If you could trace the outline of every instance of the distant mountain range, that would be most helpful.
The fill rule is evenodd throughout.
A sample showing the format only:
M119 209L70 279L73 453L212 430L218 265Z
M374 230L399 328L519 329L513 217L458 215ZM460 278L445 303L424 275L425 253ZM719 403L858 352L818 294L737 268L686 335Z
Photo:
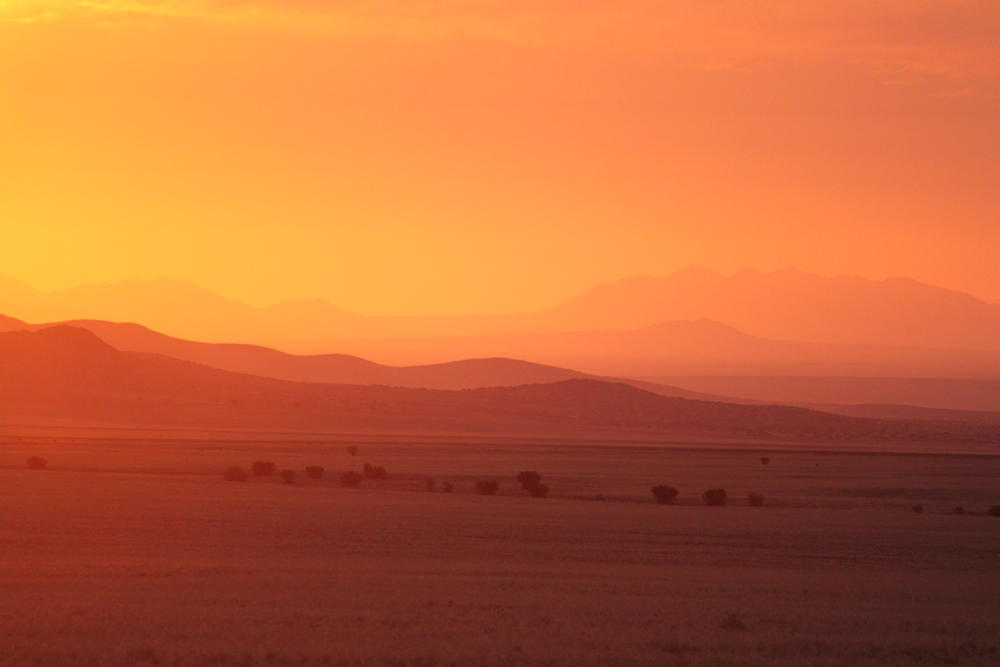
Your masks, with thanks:
M664 277L639 276L601 285L549 309L533 313L487 316L368 317L345 312L323 301L291 301L260 308L225 299L186 281L158 280L89 285L58 292L41 292L9 278L0 278L0 312L30 321L93 319L137 322L172 335L201 340L265 343L296 351L326 351L332 342L348 339L404 338L577 331L638 329L666 322L708 319L731 326L751 336L770 339L890 347L947 348L1000 351L1000 304L987 303L969 295L901 278L880 281L844 276L826 277L790 270L765 273L747 269L729 276L691 267Z
M990 425L861 419L793 407L728 404L661 396L619 383L585 379L507 387L454 391L294 382L229 372L154 354L118 351L89 331L77 327L57 326L34 331L18 330L0 333L0 409L5 417L84 419L104 423L295 429L404 429L410 432L476 432L573 433L602 431L622 433L694 434L760 438L778 437L823 440L913 440L943 442L995 442L1000 436L1000 427Z

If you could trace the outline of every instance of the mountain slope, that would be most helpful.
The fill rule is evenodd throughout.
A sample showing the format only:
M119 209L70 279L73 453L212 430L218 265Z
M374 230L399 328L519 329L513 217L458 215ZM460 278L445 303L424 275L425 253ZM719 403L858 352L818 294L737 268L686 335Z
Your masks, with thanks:
M577 371L507 358L478 358L415 366L392 366L374 363L359 357L344 354L294 355L265 347L241 344L205 343L174 338L135 324L106 322L95 320L78 320L54 324L29 325L17 320L10 320L10 328L38 330L60 325L87 329L118 350L159 354L224 370L293 381L350 384L377 384L402 387L453 389L544 383L595 377ZM723 400L719 397L644 381L621 380L657 394L705 400Z
M291 382L222 371L164 356L116 351L89 331L71 327L54 327L40 330L0 333L0 410L4 416L79 418L127 423L258 428L302 428L403 429L415 431L575 433L602 430L636 430L664 434L716 434L824 439L903 439L996 442L1000 429L968 424L945 424L859 419L792 407L737 405L660 396L621 384L584 379L515 387L451 391Z

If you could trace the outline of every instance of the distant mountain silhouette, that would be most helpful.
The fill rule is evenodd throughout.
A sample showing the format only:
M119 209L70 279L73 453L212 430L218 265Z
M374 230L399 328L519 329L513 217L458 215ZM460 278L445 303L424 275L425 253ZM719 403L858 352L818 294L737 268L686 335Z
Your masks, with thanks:
M244 344L206 343L174 338L133 323L115 323L96 320L76 320L51 324L30 324L0 316L0 330L40 330L57 326L69 326L88 330L118 350L159 354L224 370L293 381L347 384L377 384L402 387L445 389L458 389L554 382L567 379L609 379L627 383L657 394L704 400L726 400L721 397L646 381L600 378L577 371L507 358L477 358L414 366L392 366L375 363L359 357L344 354L294 355L264 347ZM737 399L733 402L756 402Z
M725 323L756 337L786 340L901 347L990 349L1000 351L1000 304L987 303L969 295L900 278L879 281L845 276L825 277L792 270L764 273L748 269L728 276L705 269L691 268L663 277L638 276L598 286L545 311L523 314L486 316L368 317L344 312L323 301L292 301L260 308L225 299L186 281L157 280L88 285L59 292L42 293L12 279L0 279L0 311L28 321L95 319L136 322L173 335L202 340L264 343L298 351L330 349L330 342L346 339L399 338L643 328L663 322L708 319Z
M105 422L206 427L400 429L413 431L569 433L598 430L820 439L911 439L937 441L992 441L1000 431L983 425L858 419L799 408L729 404L659 396L623 384L584 379L511 387L453 391L293 382L233 373L157 355L117 351L88 330L60 326L33 331L0 332L0 410L5 417L68 418Z
M708 318L726 323L755 336L792 340L876 345L987 349L1000 350L1000 304L990 304L961 292L935 287L900 277L881 281L845 276L825 277L793 270L764 273L749 269L728 276L694 267L664 277L639 276L601 285L562 304L537 314L539 320L569 331L597 327L635 328L666 321Z

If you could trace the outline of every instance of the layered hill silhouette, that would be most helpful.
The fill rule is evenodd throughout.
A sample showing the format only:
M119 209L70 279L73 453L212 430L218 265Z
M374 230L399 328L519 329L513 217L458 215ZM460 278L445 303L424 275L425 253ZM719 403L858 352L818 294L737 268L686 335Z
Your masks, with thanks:
M811 439L970 441L994 442L1000 435L1000 428L969 424L875 420L841 416L795 407L742 405L664 397L622 384L586 379L508 387L454 391L292 382L224 371L159 355L118 351L87 330L58 325L36 331L23 330L0 333L0 408L4 417L69 418L118 423L207 427L401 429L410 431L566 433L597 429L675 434L723 434L747 437L789 437Z
M115 323L96 320L79 320L48 324L29 324L13 318L0 316L0 331L40 330L58 326L68 326L88 330L119 351L159 354L224 370L293 381L442 389L458 389L554 382L569 379L604 379L573 370L506 358L477 358L414 366L393 366L375 363L359 357L344 354L294 355L265 347L245 344L205 343L171 337L133 323ZM716 396L651 382L610 378L662 395L709 400L722 400Z
M395 363L418 363L438 360L444 353L460 357L478 357L488 353L577 369L591 374L630 377L701 375L786 375L956 377L1000 378L1000 351L924 348L787 341L750 336L728 325L705 319L662 323L633 330L608 330L399 339L388 341L370 339L338 341L339 350Z
M489 316L369 317L348 313L320 300L293 301L257 308L218 296L187 281L157 280L88 285L59 292L42 292L8 278L0 279L0 311L30 321L93 319L137 322L172 335L201 340L265 343L296 351L330 349L330 342L345 339L431 337L464 335L637 329L671 321L716 320L758 338L877 346L1000 350L1000 304L987 303L970 295L901 278L878 281L846 276L825 277L792 270L764 273L747 269L729 276L694 267L663 277L638 276L598 286L549 309L533 313Z

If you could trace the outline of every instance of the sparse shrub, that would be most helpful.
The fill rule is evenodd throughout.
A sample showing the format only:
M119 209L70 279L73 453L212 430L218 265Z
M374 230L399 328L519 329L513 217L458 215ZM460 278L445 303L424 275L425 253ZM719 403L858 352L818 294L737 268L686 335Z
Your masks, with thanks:
M325 469L323 466L316 465L306 466L305 471L307 476L312 479L322 479Z
M250 468L255 476L271 476L275 474L277 470L276 464L274 462L264 461L255 461Z
M358 447L354 445L346 447L347 451L350 456L356 456L358 453Z
M963 515L965 514L965 510L963 506L956 506L953 510L953 514L958 515Z
M914 504L912 507L912 511L915 513L922 513L924 512L924 508L923 504L917 503L919 504Z
M285 469L281 470L280 474L284 482L289 485L294 484L296 476L295 470Z
M764 456L760 458L760 461L762 465L768 465L771 461L770 457Z
M352 488L360 487L363 478L361 474L355 471L348 471L340 474L340 484L344 487L354 487Z
M47 469L47 465L48 463L46 459L36 456L31 456L26 459L26 465L28 469L37 470L43 470Z
M442 485L442 491L446 493L452 493L454 489L453 490L453 486L451 482L445 481Z
M728 498L726 490L722 488L712 488L705 491L702 495L704 503L709 506L719 506L726 505Z
M666 485L658 485L652 487L651 490L653 496L659 504L673 504L676 500L680 492L676 488Z
M365 477L372 479L387 479L387 472L385 468L381 466L373 466L367 463L363 467L363 473Z
M223 480L237 482L246 482L248 477L246 472L241 468L234 466L226 469L223 474Z
M529 493L533 497L543 498L548 496L549 491L549 487L541 483L541 475L536 471L522 471L518 474L517 478L523 489Z
M517 476L518 481L523 488L527 489L530 487L541 483L541 475L536 471L521 471Z
M546 498L549 493L549 488L546 484L537 483L539 484L534 484L526 488L527 492L533 497L540 498Z
M475 485L478 493L481 495L495 495L499 489L499 482L494 480L480 480L482 481L477 481Z
M719 628L732 631L742 631L748 628L741 618L734 613L729 613L719 622Z
M765 500L763 495L757 492L752 492L748 494L748 505L755 507L759 507L763 505Z
M435 480L431 479L427 479L425 483L425 487L427 492L434 492L436 484L435 485Z
M987 512L988 515L994 517L1000 517L1000 505L994 505L989 508Z

